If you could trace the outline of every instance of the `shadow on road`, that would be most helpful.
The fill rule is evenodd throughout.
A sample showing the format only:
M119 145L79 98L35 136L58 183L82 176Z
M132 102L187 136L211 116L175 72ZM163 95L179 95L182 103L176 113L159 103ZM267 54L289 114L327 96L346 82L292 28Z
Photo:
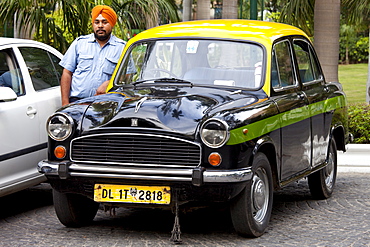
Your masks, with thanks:
M0 214L0 219L1 219L38 208L43 206L52 205L53 201L52 200L52 192L51 188L49 184L41 184L36 186L35 186L25 190L15 193L2 197L0 197L0 203L1 207Z

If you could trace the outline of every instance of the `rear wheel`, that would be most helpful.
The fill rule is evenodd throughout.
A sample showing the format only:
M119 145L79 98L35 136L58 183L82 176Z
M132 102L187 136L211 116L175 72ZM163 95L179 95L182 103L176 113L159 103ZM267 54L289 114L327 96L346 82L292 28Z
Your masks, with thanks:
M308 182L310 191L312 196L317 199L326 199L330 197L333 193L334 187L336 181L337 169L337 151L336 144L333 138L330 143L328 158L327 162L328 162L327 166L320 170L308 176Z
M272 208L273 199L272 176L270 164L266 156L262 153L257 153L254 159L252 167L253 176L241 193L231 202L230 209L232 221L235 229L239 235L249 237L259 237L264 233L268 225L270 219Z
M95 216L98 210L99 204L88 198L84 196L77 194L65 193L61 193L53 189L53 198L55 210L58 218L60 222L64 225L68 227L80 227L91 223Z

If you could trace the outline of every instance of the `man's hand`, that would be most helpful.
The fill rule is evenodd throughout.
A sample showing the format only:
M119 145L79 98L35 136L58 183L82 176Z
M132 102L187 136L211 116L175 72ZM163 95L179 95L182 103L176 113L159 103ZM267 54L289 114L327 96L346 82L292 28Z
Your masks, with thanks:
M103 82L98 88L95 95L99 95L107 93L106 92L107 87L109 83L109 80L108 80L104 82Z

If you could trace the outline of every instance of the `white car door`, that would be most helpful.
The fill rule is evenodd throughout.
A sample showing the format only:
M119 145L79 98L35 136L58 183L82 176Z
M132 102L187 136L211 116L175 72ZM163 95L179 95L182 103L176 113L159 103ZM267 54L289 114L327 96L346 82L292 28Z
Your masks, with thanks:
M0 46L0 64L3 56L5 58L8 68L13 73L10 77L12 89L17 93L18 97L14 100L10 101L0 102L0 196L18 191L45 181L45 177L39 174L36 168L39 161L47 157L47 137L45 129L45 124L46 120L60 105L59 77L58 72L61 73L61 68L56 67L62 55L58 52L52 51L47 51L45 47L34 44L29 44L25 45ZM55 56L50 54L54 52Z

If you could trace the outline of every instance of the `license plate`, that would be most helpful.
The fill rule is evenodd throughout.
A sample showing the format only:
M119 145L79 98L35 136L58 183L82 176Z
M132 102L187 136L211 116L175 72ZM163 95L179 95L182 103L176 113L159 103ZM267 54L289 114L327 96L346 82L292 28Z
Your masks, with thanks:
M132 203L155 204L170 204L170 200L171 196L170 191L170 187L166 186L143 186L123 185L101 184L95 184L94 189L94 201L99 202L113 202Z

